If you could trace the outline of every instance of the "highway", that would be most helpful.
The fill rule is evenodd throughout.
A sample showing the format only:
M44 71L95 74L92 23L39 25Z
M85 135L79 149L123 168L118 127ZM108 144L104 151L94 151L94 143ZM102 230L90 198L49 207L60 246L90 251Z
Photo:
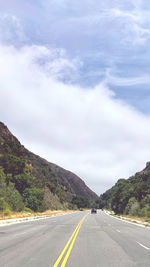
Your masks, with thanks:
M120 220L106 214L104 211L98 210L98 214L90 214L90 211L82 211L35 221L15 224L0 227L0 267L55 267L59 266L78 267L128 267L133 266L150 267L150 229L126 222Z

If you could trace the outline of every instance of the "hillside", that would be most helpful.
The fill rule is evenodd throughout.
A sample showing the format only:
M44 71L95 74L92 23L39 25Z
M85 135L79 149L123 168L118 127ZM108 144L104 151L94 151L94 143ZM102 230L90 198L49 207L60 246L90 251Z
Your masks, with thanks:
M148 162L145 169L126 180L127 179L119 179L115 185L110 189L100 196L99 203L99 204L101 208L105 207L106 208L111 209L117 214L125 214L134 216L149 217L150 217L150 163Z
M0 123L0 206L7 206L12 209L20 210L24 207L37 211L46 209L73 208L77 206L80 207L89 207L91 202L97 200L97 195L87 187L85 183L77 176L71 172L64 169L28 151L8 129L1 121Z

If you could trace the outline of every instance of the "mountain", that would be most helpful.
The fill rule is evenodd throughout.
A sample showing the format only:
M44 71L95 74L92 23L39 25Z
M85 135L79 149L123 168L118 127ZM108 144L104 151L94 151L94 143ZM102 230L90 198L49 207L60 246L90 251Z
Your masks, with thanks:
M149 217L150 217L150 162L148 162L145 169L140 172L137 173L133 176L127 179L119 179L115 185L110 189L100 196L99 200L99 204L101 208L105 207L106 208L111 209L117 214L125 214L134 216Z
M62 168L56 165L51 163L51 167L57 172L60 177L67 180L73 190L77 195L81 195L87 197L92 200L96 200L97 199L97 195L90 189L88 188L83 180L73 173Z
M99 197L91 190L87 187L83 180L73 173L45 160L26 149L1 121L0 123L0 206L2 200L3 206L8 206L12 209L22 209L23 206L34 210L53 209L64 208L87 207ZM10 192L13 192L14 195L10 197ZM11 205L13 200L16 204Z

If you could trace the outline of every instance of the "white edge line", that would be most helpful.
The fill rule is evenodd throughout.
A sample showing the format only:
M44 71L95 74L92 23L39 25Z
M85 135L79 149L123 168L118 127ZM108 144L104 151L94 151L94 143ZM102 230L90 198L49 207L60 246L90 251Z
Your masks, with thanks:
M150 248L149 248L137 241L135 242L139 244L139 245L147 250L150 250Z
M132 224L137 226L142 227L146 229L150 229L150 227L148 226L147 226L140 224L129 221L128 221L124 219L123 219L113 216L105 211L104 210L105 214L109 215L107 216L111 216L111 217L119 220L124 222Z

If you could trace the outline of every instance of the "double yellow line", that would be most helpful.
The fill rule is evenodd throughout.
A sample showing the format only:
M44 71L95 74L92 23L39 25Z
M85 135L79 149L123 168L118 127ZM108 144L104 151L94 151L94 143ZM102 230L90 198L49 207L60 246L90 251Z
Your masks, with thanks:
M60 255L53 266L53 267L57 267L62 259L66 251L67 251L67 252L62 263L61 262L61 267L65 267L66 264L72 249L78 234L81 227L84 221L88 214L86 214L81 220L75 229L73 233L68 241L66 245L62 251Z

